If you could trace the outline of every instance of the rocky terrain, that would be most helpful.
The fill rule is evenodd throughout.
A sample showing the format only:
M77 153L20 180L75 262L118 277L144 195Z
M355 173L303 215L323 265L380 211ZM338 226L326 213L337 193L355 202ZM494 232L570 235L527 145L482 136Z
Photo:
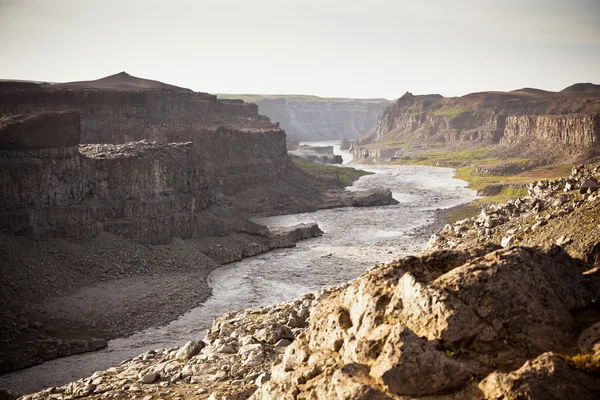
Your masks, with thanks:
M600 166L577 166L568 179L531 183L530 196L482 211L482 216L457 223L432 238L429 251L418 257L409 257L387 264L375 265L353 281L271 307L230 313L216 319L203 341L192 341L179 348L153 350L85 379L24 397L28 399L114 398L245 399L524 399L596 399L600 394L600 314L597 303L600 288L599 260L600 199L597 195Z
M319 233L302 227L293 234L269 232L267 228L248 220L246 216L281 214L341 206L362 206L393 203L390 191L345 192L343 188L318 179L299 170L287 155L285 132L258 113L255 105L237 101L220 101L214 96L122 74L94 81L53 85L0 81L0 246L1 280L0 371L20 368L55 357L96 349L106 344L103 339L126 335L153 324L163 323L200 303L208 294L205 278L214 267L280 247L292 246L295 240ZM167 302L170 293L152 289L151 278L158 276L166 286L188 292L176 302ZM160 308L161 312L147 313L149 306ZM197 286L190 282L192 273Z
M599 152L600 134L600 90L598 85L577 84L558 92L551 92L533 89L523 89L510 92L490 92L472 93L461 97L447 98L440 95L414 95L407 92L379 117L374 127L354 143L352 149L355 159L379 162L410 156L431 149L469 149L486 146L499 147L495 155L501 158L522 157L533 159L540 165L568 159L579 156L585 159Z
M290 142L339 140L343 138L356 139L369 131L373 126L380 115L393 102L383 99L358 99L336 98L322 98L315 96L278 95L244 95L219 94L218 98L242 99L248 102L256 103L260 114L267 116L273 121L279 122L288 135Z
M554 243L561 246L573 257L583 260L593 266L599 266L600 258L600 192L600 166L576 166L569 177L551 181L533 181L528 187L529 197L518 198L501 205L490 205L484 208L479 216L459 221L451 225L446 225L440 233L431 237L429 249L459 249L482 245L493 245L508 247L515 245L532 246L541 246Z

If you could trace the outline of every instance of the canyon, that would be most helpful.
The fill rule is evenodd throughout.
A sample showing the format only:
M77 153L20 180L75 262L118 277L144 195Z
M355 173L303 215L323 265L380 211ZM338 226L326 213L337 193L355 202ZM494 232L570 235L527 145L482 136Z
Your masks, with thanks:
M576 84L558 92L552 92L528 88L507 92L487 92L473 93L460 97L444 97L440 95L414 95L407 92L380 116L372 129L353 143L353 154L358 159L379 162L402 158L428 151L470 149L487 147L493 149L492 155L499 155L503 158L528 158L536 160L537 164L548 164L573 159L589 159L599 154L600 142L600 86L591 84Z
M321 180L298 169L287 155L285 132L256 111L258 106L237 100L220 100L210 95L120 73L100 80L62 84L0 82L0 221L2 277L0 292L2 299L2 371L23 367L55 357L101 348L106 342L97 339L129 334L146 326L163 323L201 302L209 291L204 280L214 267L276 248L293 246L295 241L320 234L318 227L305 226L272 231L247 219L249 215L272 215L344 206L364 206L395 203L389 190L375 189L361 193L344 191L343 185ZM82 287L159 274L171 275L171 285L185 285L183 272L193 272L198 282L187 298L154 315L115 306L114 314L91 320L75 315L61 323L65 311L48 312L40 303L53 296L65 296ZM115 300L123 296L139 308L148 293L127 296L129 285L113 286ZM163 304L168 293L155 293L145 306Z
M385 99L360 99L338 98L325 98L314 96L290 95L249 95L219 94L218 98L240 99L257 104L259 113L268 117L273 121L278 122L286 132L291 143L304 142L313 142L346 139L356 139L369 131L373 126L380 115L392 102Z
M359 269L359 275L276 305L257 304L217 317L204 338L194 337L181 346L152 349L86 377L25 396L26 400L92 398L257 399L437 399L598 398L600 394L600 313L597 302L600 291L598 236L600 165L577 165L568 178L530 183L527 197L484 208L479 215L447 225L427 243L430 251L394 258L398 239L406 248L410 227L424 229L413 215L428 215L474 194L464 194L461 182L436 188L436 177L452 170L431 168L426 177L418 167L381 166L359 182L378 182L400 174L404 193L373 186L362 192L305 172L288 156L285 126L260 115L261 106L193 91L121 73L100 80L59 84L0 82L0 260L2 264L2 372L62 356L106 347L106 340L163 324L209 298L208 274L219 266L323 234L318 224L303 224L267 228L268 216L333 208L325 220L347 233L366 230L367 248L347 243L354 237L335 238L328 248L319 248L309 266L300 255L280 267L291 273L277 278L280 285L308 268L324 275L343 267ZM577 84L557 93L530 89L472 94L458 98L406 94L384 110L367 133L350 144L342 142L360 162L378 162L406 158L433 150L484 149L497 158L530 158L541 164L594 158L600 150L600 92L597 85ZM326 100L322 115L309 106L269 98L267 106L292 115L301 136L323 140L363 131L372 111L338 107ZM387 229L370 231L375 217L344 228L340 207L388 205L371 209ZM365 271L363 261L376 255Z

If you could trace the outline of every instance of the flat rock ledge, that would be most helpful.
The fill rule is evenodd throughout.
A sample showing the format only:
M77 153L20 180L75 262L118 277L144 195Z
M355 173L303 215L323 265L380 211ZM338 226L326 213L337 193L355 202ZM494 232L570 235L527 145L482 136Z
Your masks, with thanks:
M359 191L346 191L342 193L338 193L334 198L326 199L322 208L351 207L364 207L385 206L398 204L398 201L393 198L392 191L388 188L375 188L375 189Z

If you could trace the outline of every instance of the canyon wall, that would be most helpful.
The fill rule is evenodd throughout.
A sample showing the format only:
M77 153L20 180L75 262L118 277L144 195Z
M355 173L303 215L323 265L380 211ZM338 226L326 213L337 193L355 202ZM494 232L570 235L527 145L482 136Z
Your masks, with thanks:
M585 146L592 146L600 143L600 114L569 114L567 115L539 115L509 116L506 120L506 125L501 143L513 143L524 137L533 137L554 142L568 145Z
M12 121L5 118L0 145L0 228L6 232L31 235L38 238L66 238L80 240L90 239L102 231L121 235L143 243L169 243L174 236L184 239L227 235L234 232L245 232L258 235L266 234L264 228L250 222L234 210L220 206L217 201L220 191L234 192L239 189L236 182L219 182L220 176L212 172L220 169L209 166L202 153L194 151L193 143L161 143L147 140L120 145L101 144L73 146L71 142L76 140L72 134L80 129L76 111L61 112L47 112ZM4 132L22 131L32 126L43 126L71 133L48 148L47 138L34 131L29 135L21 135L22 142L16 147L14 140L6 144ZM207 151L214 151L219 145L212 142ZM256 175L249 174L247 178L257 180ZM274 178L266 177L260 183Z
M287 155L285 132L267 118L258 114L258 106L238 100L218 100L215 96L138 78L122 73L96 81L54 85L0 81L0 229L6 232L32 235L38 238L61 237L85 241L103 231L121 235L143 243L168 243L174 236L185 239L228 235L234 231L263 235L262 228L246 220L234 207L246 213L269 214L275 212L305 211L316 208L320 189L311 179L296 168Z
M400 98L379 117L373 128L354 143L352 150L356 158L380 161L388 161L420 147L445 146L470 149L475 146L517 145L523 141L533 141L550 146L554 145L583 148L597 147L600 142L600 92L549 92L525 89L514 92L489 92L475 93L456 98L448 98L438 95L414 95L407 93ZM524 156L516 150L514 156Z
M116 144L148 139L170 142L190 140L193 135L206 129L213 130L220 126L234 127L247 129L253 127L270 129L274 127L267 118L258 115L257 105L234 100L217 100L216 96L205 93L138 90L110 90L88 89L74 90L63 88L46 88L41 85L24 87L0 83L0 115L28 114L69 109L76 109L81 115L81 143L111 143Z
M317 141L338 140L342 138L355 139L369 131L383 111L392 103L384 99L371 99L321 98L314 96L274 96L249 95L240 97L257 104L259 113L268 117L273 121L279 122L292 141ZM220 98L224 96L235 98L237 95L219 95Z

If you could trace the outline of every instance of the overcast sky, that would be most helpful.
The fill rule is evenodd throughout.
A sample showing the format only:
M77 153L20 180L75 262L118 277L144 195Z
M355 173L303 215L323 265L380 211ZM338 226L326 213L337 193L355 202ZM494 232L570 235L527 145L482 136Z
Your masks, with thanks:
M19 79L63 82L94 79L124 71L134 75L213 93L257 93L312 94L325 96L397 98L408 90L416 94L435 93L451 96L486 90L510 90L525 87L559 90L575 82L600 82L600 0L442 0L438 1L368 0L199 0L195 1L67 0L0 0L0 79Z

